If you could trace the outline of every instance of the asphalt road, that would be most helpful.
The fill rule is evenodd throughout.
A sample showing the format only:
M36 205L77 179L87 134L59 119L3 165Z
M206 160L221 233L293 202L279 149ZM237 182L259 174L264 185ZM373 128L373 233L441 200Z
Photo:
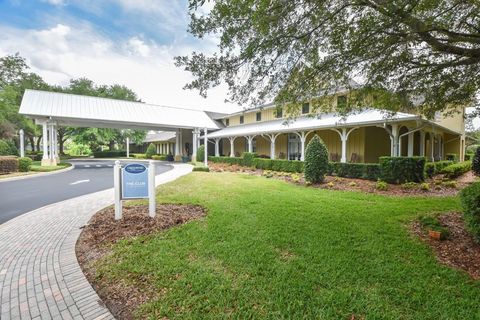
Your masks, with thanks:
M113 187L113 160L74 160L76 161L69 161L75 165L75 169L64 172L50 175L35 177L31 177L19 180L0 182L0 224L22 214L47 205L83 195L111 188ZM156 175L171 170L171 166L159 163L156 166ZM122 163L129 163L137 161L122 161Z

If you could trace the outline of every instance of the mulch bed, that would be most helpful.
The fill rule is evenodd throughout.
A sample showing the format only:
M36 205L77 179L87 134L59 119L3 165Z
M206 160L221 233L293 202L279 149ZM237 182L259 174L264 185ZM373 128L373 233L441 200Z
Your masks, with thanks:
M77 259L85 275L109 310L118 319L133 319L133 312L140 305L148 301L149 297L154 297L157 292L148 292L130 284L119 282L112 283L96 276L96 262L109 254L113 244L122 239L151 234L160 231L200 218L206 215L205 209L195 205L161 204L156 207L156 217L151 219L148 215L148 206L132 206L123 208L123 218L119 221L114 221L114 207L109 207L97 212L83 229L76 246Z
M466 231L463 218L461 213L456 212L438 216L438 220L442 226L448 228L450 234L448 238L444 240L434 240L429 238L428 231L423 229L419 222L412 223L412 232L419 237L433 249L438 260L441 263L454 268L463 270L469 274L473 279L480 279L480 245L474 241L473 237Z
M363 179L358 179L330 176L326 176L323 183L309 186L311 187L323 189L350 191L358 191L368 193L373 193L386 195L405 196L452 196L457 195L460 190L472 183L476 179L471 171L454 180L457 183L454 186L444 182L442 175L438 175L432 179L428 179L426 182L429 186L429 190L422 190L419 184L414 188L406 188L402 185L388 184L388 190L378 190L376 187L376 181L371 181ZM233 172L253 175L282 180L299 185L306 185L303 173L270 172L266 176L264 170L222 163L209 163L209 168L211 172Z

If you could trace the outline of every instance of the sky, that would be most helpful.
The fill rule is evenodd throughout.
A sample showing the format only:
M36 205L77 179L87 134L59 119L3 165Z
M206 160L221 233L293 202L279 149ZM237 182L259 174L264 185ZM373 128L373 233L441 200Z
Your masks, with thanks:
M67 85L70 79L84 77L88 78L99 84L122 84L134 90L144 102L155 104L223 112L234 112L242 109L237 105L225 102L228 89L224 86L209 91L206 99L201 97L197 91L184 90L183 86L194 78L188 73L174 66L173 57L180 55L186 55L193 51L212 53L216 48L215 38L196 39L187 32L189 20L187 4L187 0L0 0L0 56L18 53L25 58L33 70L51 84Z

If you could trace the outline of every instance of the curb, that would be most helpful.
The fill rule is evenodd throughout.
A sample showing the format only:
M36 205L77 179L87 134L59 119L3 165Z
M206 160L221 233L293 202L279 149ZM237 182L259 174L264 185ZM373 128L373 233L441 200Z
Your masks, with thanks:
M69 167L49 172L38 172L38 173L21 176L0 179L0 183L26 179L56 174L66 172L74 169L75 165L73 164Z

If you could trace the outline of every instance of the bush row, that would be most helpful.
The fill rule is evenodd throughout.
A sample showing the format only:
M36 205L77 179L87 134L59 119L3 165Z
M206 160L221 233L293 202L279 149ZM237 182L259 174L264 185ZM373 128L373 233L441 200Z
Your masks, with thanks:
M444 168L453 164L454 164L454 161L448 160L444 160L446 161L431 162L427 162L425 165L425 173L428 178L430 178L437 174L441 173L441 172Z
M475 182L461 191L460 196L461 203L467 227L472 234L479 243L480 241L480 182Z
M26 172L30 171L31 166L33 162L31 158L27 157L22 157L18 158L18 168L20 172Z
M447 178L451 178L450 179L458 177L471 170L472 162L470 161L464 161L466 162L456 163L452 164L442 169L441 173L445 174Z
M278 159L273 160L271 159L257 158L246 153L245 152L244 157L219 157L209 156L208 160L214 163L224 163L237 165L251 167L259 169L276 171L289 172L303 172L303 168L304 164L302 161L294 161Z
M110 150L106 151L97 151L93 152L93 154L94 158L107 158L122 157L126 157L126 151L118 150Z
M0 139L0 156L13 155L15 156L18 155L18 150L13 142L14 141Z
M381 178L381 169L379 164L375 163L346 163L330 162L329 166L329 170L328 174L331 175L335 174L340 177L355 178L371 180L377 180Z
M381 178L385 181L390 183L394 183L398 184L408 182L421 182L425 180L425 167L426 159L423 157L380 157Z

